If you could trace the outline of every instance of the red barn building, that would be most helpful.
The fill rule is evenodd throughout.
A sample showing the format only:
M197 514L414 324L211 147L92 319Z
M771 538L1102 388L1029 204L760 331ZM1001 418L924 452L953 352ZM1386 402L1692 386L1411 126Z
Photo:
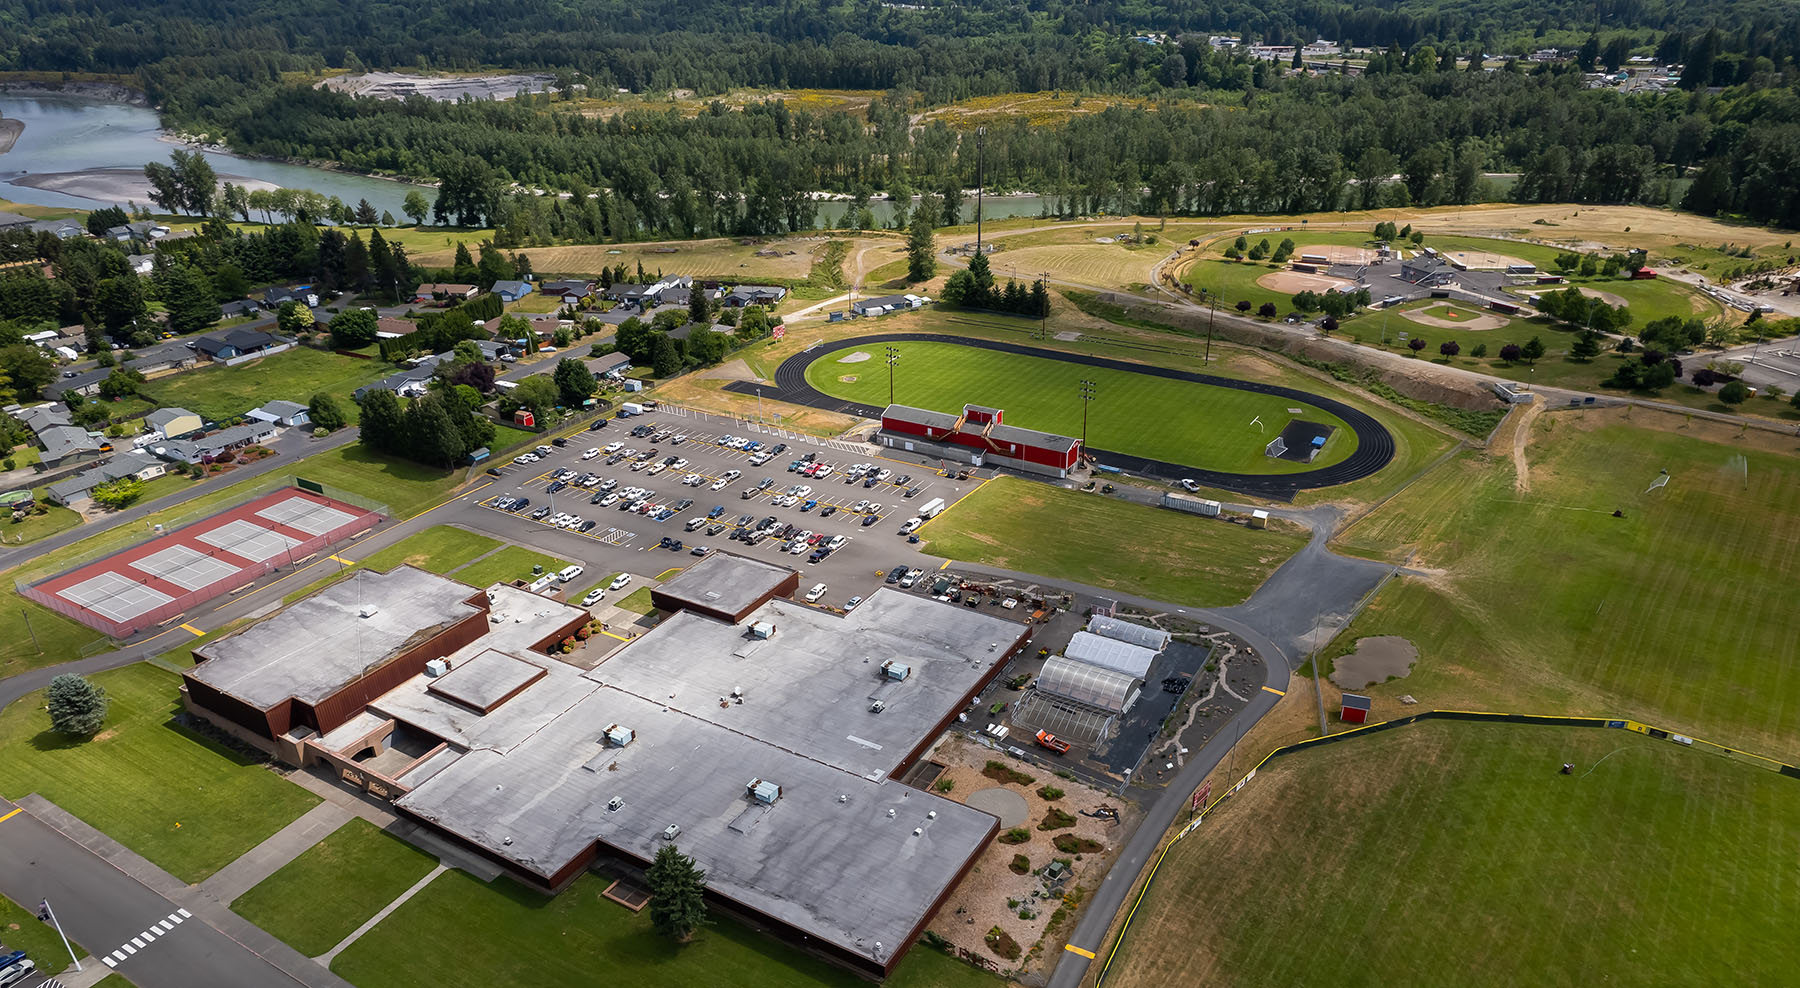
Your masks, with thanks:
M1077 439L1003 424L1003 410L967 404L961 416L896 404L888 406L882 414L881 442L888 447L946 457L978 466L1000 466L1062 478L1079 462L1081 442Z

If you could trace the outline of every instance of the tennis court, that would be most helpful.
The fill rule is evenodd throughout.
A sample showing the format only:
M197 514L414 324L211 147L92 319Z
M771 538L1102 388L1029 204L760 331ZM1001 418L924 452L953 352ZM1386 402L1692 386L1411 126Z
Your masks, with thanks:
M330 544L371 529L380 519L376 513L296 488L285 488L20 590L26 597L119 639L176 618L185 610L220 595L243 588L279 568L303 563Z

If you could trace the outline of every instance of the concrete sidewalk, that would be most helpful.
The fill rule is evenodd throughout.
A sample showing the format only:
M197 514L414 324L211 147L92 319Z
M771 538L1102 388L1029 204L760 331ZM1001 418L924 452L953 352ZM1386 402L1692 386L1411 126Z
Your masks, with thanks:
M354 815L332 802L324 801L202 882L198 888L222 904L229 904L352 819Z

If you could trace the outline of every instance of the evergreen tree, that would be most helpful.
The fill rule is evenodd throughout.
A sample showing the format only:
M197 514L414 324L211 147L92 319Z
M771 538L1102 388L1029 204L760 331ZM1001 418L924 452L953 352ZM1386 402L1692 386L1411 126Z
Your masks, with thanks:
M977 252L971 259L968 266L971 282L971 289L968 299L962 304L975 308L986 308L991 306L994 283L989 260L985 253Z
M390 453L402 452L406 444L404 412L395 393L383 389L372 389L356 400L360 410L360 441L377 452Z
M184 263L168 264L158 288L168 314L168 327L175 333L185 335L209 327L221 318L222 312L208 278L197 269Z
M928 280L936 274L935 250L933 228L929 210L922 208L915 212L908 238L908 280L915 282Z
M685 943L702 927L709 924L704 897L705 872L695 867L693 859L683 854L673 844L664 844L646 872L646 881L651 894L650 911L653 926L659 933Z
M378 220L378 215L375 209L366 198L359 200L354 213L355 219L358 224L364 226L374 226Z
M83 737L91 736L99 731L106 719L108 702L105 690L78 675L65 673L54 678L47 688L48 708L53 729L60 733Z
M1534 363L1546 353L1546 347L1539 337L1533 336L1520 350L1521 355L1529 362Z
M406 413L405 424L410 447L402 454L423 463L448 468L460 464L470 450L445 408L442 394L432 394L416 400Z
M697 284L691 287L688 308L688 318L690 322L705 325L711 325L711 306L706 291Z
M595 389L595 378L580 359L563 358L559 362L553 374L553 380L557 388L561 404L567 407L578 407L592 395Z
M367 288L371 279L372 259L358 232L352 232L344 251L344 284L348 287L359 290Z
M672 339L664 333L653 333L650 352L650 360L653 373L659 378L672 377L681 371L683 362L680 354L677 350Z
M476 266L465 241L458 241L454 255L453 266L453 275L459 283L475 283L479 277Z
M308 407L310 421L315 426L334 432L348 424L347 414L336 397L328 393L321 392L313 395Z
M1042 278L1032 283L1029 314L1040 318L1045 317L1049 314L1050 306L1050 299L1046 284Z

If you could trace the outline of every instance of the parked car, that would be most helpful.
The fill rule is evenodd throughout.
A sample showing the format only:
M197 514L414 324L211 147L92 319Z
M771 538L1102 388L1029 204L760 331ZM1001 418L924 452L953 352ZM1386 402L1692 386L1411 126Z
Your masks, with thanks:
M588 592L582 599L582 606L591 607L605 597L606 589L596 587Z
M816 602L823 597L827 590L827 586L822 583L818 583L809 589L804 597L807 602Z
M612 580L607 590L615 592L625 587L631 582L631 574L621 573Z

